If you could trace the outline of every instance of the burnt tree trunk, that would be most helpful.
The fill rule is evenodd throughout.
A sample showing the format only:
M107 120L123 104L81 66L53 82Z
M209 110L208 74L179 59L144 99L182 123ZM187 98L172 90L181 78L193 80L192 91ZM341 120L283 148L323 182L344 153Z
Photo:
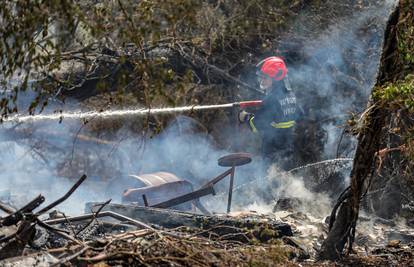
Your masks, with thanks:
M382 129L385 123L386 112L380 108L374 107L369 113L366 118L367 128L358 136L358 145L351 174L351 193L349 198L343 202L339 209L337 218L333 224L329 232L327 237L323 243L319 256L320 259L337 260L341 255L344 247L347 242L352 243L353 232L359 213L360 199L363 193L365 180L371 173L373 166L375 154L379 149Z
M374 167L375 155L380 148L382 132L386 122L387 112L383 109L371 102L364 121L364 127L360 132L358 136L358 144L353 164L353 168L351 174L351 182L350 193L346 199L342 201L339 207L338 215L336 217L336 208L333 212L331 219L330 229L327 237L324 241L318 256L322 260L338 260L341 256L346 243L351 249L357 220L358 218L361 198L366 188L367 179L372 173ZM387 72L389 69L389 61L395 50L395 46L393 40L395 40L395 25L397 24L399 16L399 9L397 8L391 15L385 32L383 50L380 68L375 87L381 86L389 79Z

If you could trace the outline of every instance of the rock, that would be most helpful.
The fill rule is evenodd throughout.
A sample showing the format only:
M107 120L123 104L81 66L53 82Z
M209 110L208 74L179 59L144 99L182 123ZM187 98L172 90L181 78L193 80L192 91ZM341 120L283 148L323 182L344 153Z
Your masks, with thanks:
M286 236L282 238L282 239L284 243L298 249L299 252L297 256L299 260L305 260L310 258L310 255L308 251L305 246L296 239L297 238L291 237Z
M290 211L295 210L303 204L302 200L298 198L280 198L277 202L274 208L273 207L273 212L280 211L288 210Z
M401 242L401 240L397 240L393 239L395 240L390 240L387 245L387 247L399 247L399 246Z

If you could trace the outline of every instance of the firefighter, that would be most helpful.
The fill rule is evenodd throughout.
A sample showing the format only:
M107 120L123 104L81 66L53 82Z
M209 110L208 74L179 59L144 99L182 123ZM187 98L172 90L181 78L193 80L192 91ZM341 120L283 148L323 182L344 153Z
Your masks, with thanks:
M261 106L254 114L242 110L239 114L239 121L242 123L248 123L253 132L261 135L262 143L262 154L265 160L269 163L277 163L282 169L287 170L293 167L291 156L293 152L293 139L294 127L299 117L299 110L296 97L291 88L287 78L287 68L282 58L273 56L266 58L257 64L257 75L260 88L266 95Z

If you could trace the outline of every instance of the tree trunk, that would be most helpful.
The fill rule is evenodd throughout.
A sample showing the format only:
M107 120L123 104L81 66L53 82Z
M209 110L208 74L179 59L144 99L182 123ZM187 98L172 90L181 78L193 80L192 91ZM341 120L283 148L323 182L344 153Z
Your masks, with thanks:
M351 249L358 217L361 197L366 188L365 184L371 174L374 167L375 154L380 148L382 132L386 122L387 112L373 103L371 103L364 122L364 127L360 132L358 136L358 144L351 174L351 194L340 206L336 220L332 224L327 237L324 241L318 256L323 260L338 260L341 256L346 243ZM385 32L382 57L379 73L377 79L376 87L380 86L388 80L387 72L389 68L388 64L392 55L396 48L390 41L395 40L395 27L398 21L399 11L397 7L391 15ZM334 220L336 216L330 216Z

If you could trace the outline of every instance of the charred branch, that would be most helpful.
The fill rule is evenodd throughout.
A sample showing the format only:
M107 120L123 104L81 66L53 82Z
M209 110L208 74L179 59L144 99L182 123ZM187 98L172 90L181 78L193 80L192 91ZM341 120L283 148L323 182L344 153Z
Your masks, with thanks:
M45 199L41 194L34 199L23 207L17 211L1 220L1 225L4 226L8 226L17 224L18 222L24 218L26 213L30 213L39 206L45 201Z
M40 220L40 219L37 217L66 200L79 186L86 178L85 174L78 181L63 197L55 201L35 214L32 212L46 200L41 194L18 210L11 214L1 220L1 227L5 227L18 224L18 228L16 232L0 239L0 244L5 243L0 250L0 259L4 259L21 255L26 245L33 242L35 236L36 230L35 226L37 225L43 228L78 244L82 243L66 233L65 230L57 229Z

